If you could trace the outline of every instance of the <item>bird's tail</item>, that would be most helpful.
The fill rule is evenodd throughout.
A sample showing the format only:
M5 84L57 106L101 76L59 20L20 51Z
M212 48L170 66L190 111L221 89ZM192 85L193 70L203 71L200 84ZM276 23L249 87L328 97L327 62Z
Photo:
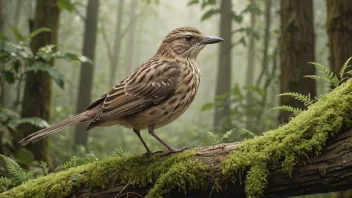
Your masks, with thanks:
M80 123L82 123L88 121L92 119L91 117L87 116L87 112L82 112L84 113L79 114L67 119L60 122L49 127L36 132L26 137L19 142L20 144L25 145L39 141L39 140L52 134L70 126L76 125Z

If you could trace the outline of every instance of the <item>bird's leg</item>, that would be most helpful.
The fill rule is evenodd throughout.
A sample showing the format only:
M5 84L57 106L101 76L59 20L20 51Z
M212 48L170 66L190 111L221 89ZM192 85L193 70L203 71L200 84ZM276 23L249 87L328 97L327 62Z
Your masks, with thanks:
M151 151L143 139L140 133L140 130L136 129L133 129L133 130L135 133L139 138L142 143L147 151L144 155L148 155L152 153Z
M155 134L154 129L154 125L150 125L148 129L148 132L156 139L168 149L163 155L166 155L172 153L181 152L185 150L187 148L175 149L171 147L167 144L159 137Z

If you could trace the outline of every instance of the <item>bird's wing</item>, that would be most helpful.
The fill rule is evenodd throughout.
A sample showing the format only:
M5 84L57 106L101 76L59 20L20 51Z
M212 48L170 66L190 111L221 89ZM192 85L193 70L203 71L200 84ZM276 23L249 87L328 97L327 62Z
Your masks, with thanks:
M106 122L139 112L167 100L176 90L180 73L179 65L175 62L171 63L165 63L145 65L145 67L140 67L133 73L123 81L117 85L105 95L103 96L104 100L102 105L103 111L95 117L95 118L90 124L87 129L94 127ZM103 99L99 98L96 102ZM90 106L95 106L94 103Z

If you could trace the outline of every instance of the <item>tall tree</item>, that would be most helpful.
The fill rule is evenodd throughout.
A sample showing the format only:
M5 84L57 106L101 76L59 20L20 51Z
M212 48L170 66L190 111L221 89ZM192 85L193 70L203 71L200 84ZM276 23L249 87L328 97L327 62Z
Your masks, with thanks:
M254 11L250 11L250 24L251 32L252 32L249 36L249 42L247 54L247 62L246 81L246 86L249 87L253 86L254 81L255 65L255 38L254 33L256 18ZM246 95L246 101L248 106L252 105L253 96L251 91L247 90ZM246 126L247 129L251 130L251 124L252 126L251 117L250 119L248 115ZM255 1L254 0L250 0L250 5L255 5Z
M232 37L232 0L228 0L224 1L221 1L220 8L220 37L227 41L220 44L220 49L218 63L217 81L216 88L216 95L220 95L230 91L231 87L231 59ZM220 108L215 109L214 126L218 127L224 119L229 113L229 103L225 102L224 106L220 110Z
M133 56L135 50L136 36L136 20L135 18L137 17L136 8L138 5L139 0L131 0L130 5L129 15L130 21L134 20L133 21L130 28L128 38L128 44L126 47L126 55L127 53L126 60L126 71L127 73L131 72L132 69L134 69L134 63L135 65L134 59L137 57Z
M95 56L95 52L97 36L97 30L99 7L99 0L90 0L88 2L85 21L83 48L82 52L84 56L86 56L94 62ZM76 109L77 114L83 112L86 107L91 103L91 93L93 81L93 74L94 68L92 64L93 63L85 62L81 64L80 72L79 89L77 98ZM82 145L86 146L88 138L88 133L85 129L86 125L78 125L75 130L75 134L74 145Z
M121 47L121 43L122 39L121 40L122 28L123 13L124 7L124 2L126 1L118 1L117 6L118 4L117 13L117 17L115 29L115 37L114 41L112 54L110 62L110 72L109 85L113 87L116 82L115 80L118 64L120 51Z
M5 21L6 17L5 12L5 2L4 0L0 0L0 33L3 34L4 34Z
M26 82L23 96L21 117L38 117L45 120L49 120L50 107L52 91L52 82L51 78L47 72L39 72L35 73L29 73L26 77ZM57 45L58 41L59 18L60 14L57 4L57 0L37 0L36 3L34 23L33 29L35 30L44 27L50 28L52 32L44 32L32 39L30 46L33 52L35 52L42 47L50 44ZM47 153L48 139L44 139L35 144L28 146L29 150L33 153L35 160L41 161L45 161L50 165L50 158ZM32 125L25 124L21 126L16 139L19 140L28 135L41 129ZM52 66L53 62L51 62Z
M328 42L330 55L329 58L329 64L332 70L336 74L338 74L345 61L352 56L352 1L348 0L326 0L327 10L327 24Z
M331 70L338 75L344 63L348 58L352 56L352 1L348 0L326 0L327 12L327 19L326 24L327 28L329 51L329 63ZM351 197L352 191L347 191L337 193L337 197Z
M315 42L313 16L313 5L312 0L281 0L280 10L281 26L280 51L280 68L281 72L280 81L280 93L293 92L297 92L305 95L309 94L314 98L316 94L316 85L315 80L303 77L306 75L311 75L315 74L315 68L306 62L315 61ZM288 96L280 98L280 105L288 105L290 106L304 108L304 104ZM278 119L279 123L287 122L292 113L280 111Z

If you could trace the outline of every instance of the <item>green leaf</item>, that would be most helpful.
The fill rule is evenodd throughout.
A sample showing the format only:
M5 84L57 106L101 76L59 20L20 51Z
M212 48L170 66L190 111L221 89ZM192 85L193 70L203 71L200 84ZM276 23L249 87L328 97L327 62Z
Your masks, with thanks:
M0 34L0 40L3 40L7 41L9 39L7 37L2 34Z
M237 15L236 13L232 11L232 16L235 21L239 23L242 23L243 19L244 18L240 15Z
M12 84L15 82L15 74L13 72L9 71L2 71L1 73L4 78L4 79L7 83Z
M277 109L285 111L291 112L295 115L297 115L303 111L302 109L298 108L290 107L292 106L282 105L284 106L275 107L271 109Z
M22 169L15 161L10 158L0 154L0 158L1 156L4 160L8 171L11 176L12 180L14 184L21 184L25 183L32 177L34 172L28 172Z
M188 2L187 6L193 5L194 4L198 4L199 2L199 0L192 0Z
M70 0L58 0L57 3L58 9L59 7L60 12L67 10L67 11L72 12L74 11L74 6L71 2Z
M9 25L9 26L16 39L19 41L25 41L26 39L26 37L22 34L21 33L18 29L10 24Z
M0 177L0 193L6 191L12 183L13 182L9 179L5 177Z
M41 33L44 32L51 32L50 28L43 27L35 30L27 37L29 40Z
M289 93L284 93L277 95L280 96L290 96L299 101L304 103L305 106L308 106L314 103L315 101L311 99L311 98L310 94L306 95L301 94L296 92L287 92Z
M88 62L92 64L94 63L91 60L85 56L72 53L60 53L63 54L59 57L62 58L68 61L75 61L84 62Z
M205 111L210 109L214 107L215 106L214 103L208 103L204 104L201 108L201 111Z
M348 67L350 65L348 65L352 58L351 56L344 64L342 68L341 69L339 74L341 79L344 77L345 71Z
M217 9L211 9L209 10L203 14L202 18L201 16L201 21L203 21L209 18L213 15L219 12L219 10Z
M63 89L64 87L64 78L63 74L59 72L56 68L51 66L50 64L40 61L35 61L28 69L28 71L38 72L39 71L48 72L49 74L57 84L57 85Z

